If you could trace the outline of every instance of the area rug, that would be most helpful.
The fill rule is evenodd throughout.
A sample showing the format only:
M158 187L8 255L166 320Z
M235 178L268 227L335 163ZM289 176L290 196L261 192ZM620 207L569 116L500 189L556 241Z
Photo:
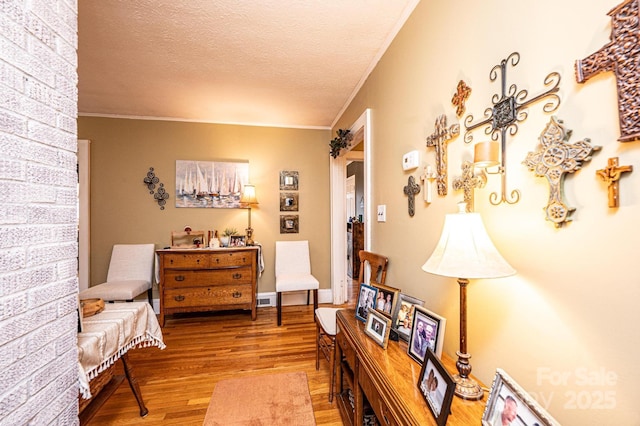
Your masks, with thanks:
M244 377L224 380L217 382L208 407L203 426L258 426L291 425L299 426L316 425L306 373L302 372Z

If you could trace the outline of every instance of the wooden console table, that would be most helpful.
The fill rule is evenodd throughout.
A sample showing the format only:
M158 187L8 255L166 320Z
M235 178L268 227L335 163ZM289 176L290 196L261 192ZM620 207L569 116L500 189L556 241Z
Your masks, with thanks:
M156 251L159 258L160 325L164 326L165 316L173 313L239 309L250 310L252 320L257 319L257 290L259 246L212 249L165 249Z
M338 310L337 317L336 354L336 381L338 400L338 407L344 424L349 426L362 425L365 412L370 408L374 413L381 425L437 425L417 385L419 378L421 366L408 356L406 343L390 341L386 351L364 333L364 323L355 319L354 309ZM484 408L484 401L466 401L454 396L447 425L463 425L480 424ZM451 374L455 371L455 362L443 354L443 364Z

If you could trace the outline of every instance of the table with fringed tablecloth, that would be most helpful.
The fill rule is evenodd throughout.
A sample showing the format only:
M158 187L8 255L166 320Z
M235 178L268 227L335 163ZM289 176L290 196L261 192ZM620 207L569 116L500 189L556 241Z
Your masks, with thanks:
M165 348L161 329L152 307L147 302L108 303L102 312L82 320L82 331L78 333L78 356L81 423L89 420L126 377L129 383L140 408L140 415L144 417L149 412L143 402L139 387L134 375L131 363L128 359L128 351L137 348L155 346L161 349ZM114 365L118 360L122 360L125 376L114 376Z

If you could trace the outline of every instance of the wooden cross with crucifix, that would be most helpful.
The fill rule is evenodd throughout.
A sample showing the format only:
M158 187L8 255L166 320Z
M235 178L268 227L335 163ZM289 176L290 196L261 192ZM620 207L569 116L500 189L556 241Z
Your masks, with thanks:
M481 188L485 186L487 181L486 173L482 172L478 175L474 175L473 165L474 164L468 161L464 161L462 165L462 177L454 179L452 186L454 190L463 190L464 197L464 201L466 204L466 210L469 214L474 211L474 190L477 188Z
M514 136L518 129L518 123L524 121L528 115L526 109L529 105L545 98L549 98L543 107L543 111L548 113L556 110L560 104L560 97L556 94L559 90L560 76L556 71L547 75L544 80L544 85L548 87L546 91L526 101L528 94L527 89L519 90L515 84L511 84L507 90L506 71L508 63L515 67L519 63L520 57L518 52L513 52L499 64L494 66L490 72L490 80L495 81L499 76L501 80L501 93L492 95L493 107L485 110L485 119L472 125L473 115L466 116L465 121L466 131L464 137L465 143L470 143L473 139L471 132L480 127L485 127L485 134L491 135L492 140L501 140L501 163L500 167L501 179L501 196L495 192L490 195L490 204L497 205L503 202L514 204L520 200L520 192L514 189L510 194L511 198L507 198L506 179L506 140L507 134Z
M436 179L436 173L432 171L432 166L428 165L424 169L424 173L420 177L421 182L422 182L424 187L424 191L423 195L425 203L432 203L432 181Z
M619 207L619 180L623 172L633 172L633 165L619 166L619 157L608 158L607 166L605 169L597 170L596 175L606 182L608 186L608 207L612 208Z
M566 130L562 121L553 116L540 137L540 146L536 152L529 152L523 163L538 176L547 178L550 188L548 203L545 209L546 219L552 221L556 227L560 227L566 222L570 221L569 215L573 213L576 209L567 207L563 200L563 186L565 173L573 173L582 167L582 162L590 160L593 152L600 150L601 146L591 146L588 138L572 144L567 142L571 135L571 130Z
M415 197L420 191L420 185L416 184L413 176L409 176L408 180L408 184L403 188L404 194L408 196L408 212L411 217L413 217L415 213Z
M638 63L640 59L640 44L638 40L640 36L640 29L637 24L640 17L640 0L626 0L608 12L612 21L611 41L599 50L583 59L576 61L575 66L576 79L578 83L583 83L600 72L613 71L616 79L618 100L619 121L621 136L618 140L624 142L640 139L640 116L637 112L640 108L640 100L637 95L640 88L640 67Z
M454 106L456 106L456 113L458 117L461 117L464 113L466 107L465 104L466 100L470 97L471 89L463 80L460 80L457 86L457 89L451 101Z
M435 120L435 130L433 134L427 137L427 147L435 147L436 155L436 181L438 194L442 196L447 195L447 142L459 134L460 129L459 124L454 124L447 128L447 120L446 115L442 114Z

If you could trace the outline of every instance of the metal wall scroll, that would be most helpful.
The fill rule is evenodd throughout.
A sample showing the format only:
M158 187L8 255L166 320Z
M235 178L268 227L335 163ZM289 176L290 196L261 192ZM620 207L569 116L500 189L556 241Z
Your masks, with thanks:
M447 188L448 184L447 177L447 142L459 134L460 128L459 124L454 124L447 128L447 120L446 115L442 114L435 121L435 132L426 138L427 147L435 147L436 155L436 181L438 194L442 196L447 195Z
M569 217L576 209L570 208L563 202L563 184L566 173L573 173L581 168L583 162L591 160L592 153L601 149L601 146L590 146L590 139L586 138L573 144L567 143L573 131L565 129L562 121L553 116L539 138L540 144L537 152L529 152L523 163L538 176L547 178L550 189L548 203L545 209L546 219L552 221L556 227L560 227L565 223L571 220Z
M545 98L549 99L543 107L543 111L549 113L555 111L560 104L560 98L557 94L561 77L559 73L553 72L547 75L544 80L544 85L549 89L527 101L528 91L524 89L520 91L514 83L507 87L506 78L507 65L516 66L521 58L518 52L513 52L499 64L494 66L490 72L489 77L492 82L500 77L501 83L501 92L492 96L493 107L485 109L484 119L476 123L472 124L474 117L470 114L464 119L466 131L464 137L465 143L470 143L473 139L471 132L480 127L485 125L485 134L491 135L491 139L501 143L501 163L498 170L501 175L501 193L500 197L496 192L490 194L490 204L497 205L503 202L510 204L518 203L520 196L519 190L512 190L509 197L507 197L506 180L506 145L507 133L512 136L518 132L518 123L524 121L528 115L526 108L532 104Z
M473 163L468 161L464 161L461 167L462 169L462 176L454 180L452 185L454 190L463 190L463 195L466 206L466 210L469 214L474 211L474 190L477 188L482 188L486 185L487 177L483 171L476 175L474 173Z
M597 51L583 59L576 61L575 66L576 79L578 83L582 83L601 72L612 71L616 77L618 101L619 121L621 136L618 140L622 143L640 139L640 68L638 64L640 57L640 44L637 40L640 36L640 30L638 23L640 16L638 0L626 0L608 12L611 17L612 23L610 42Z
M408 210L409 216L413 217L415 213L415 197L420 191L420 186L415 183L415 179L413 176L409 176L408 183L403 189L404 194L408 196Z
M150 167L145 178L143 180L144 184L146 185L149 190L149 193L153 195L154 199L159 205L161 210L164 210L164 206L169 196L164 187L164 184L159 182L159 178L155 175L153 167ZM157 184L158 186L157 191L154 191Z
M605 169L597 170L596 175L602 179L608 186L608 208L614 208L619 207L619 180L621 177L622 173L633 171L633 165L619 166L619 161L618 157L608 158L607 166Z

